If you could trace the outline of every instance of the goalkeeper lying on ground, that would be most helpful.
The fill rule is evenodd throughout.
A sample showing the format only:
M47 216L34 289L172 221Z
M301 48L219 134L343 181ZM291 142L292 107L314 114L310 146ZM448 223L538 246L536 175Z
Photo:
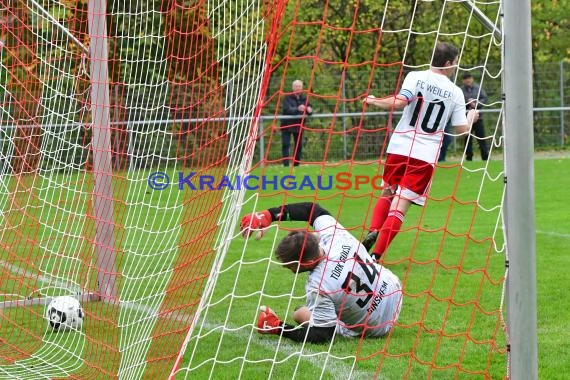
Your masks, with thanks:
M277 258L284 266L295 274L309 271L306 287L307 303L294 311L293 318L300 326L295 326L282 322L270 308L262 306L258 321L259 332L265 334L276 334L300 342L322 343L331 341L335 334L350 337L378 337L387 334L393 326L399 315L402 299L402 292L399 278L388 269L373 261L366 249L325 210L317 204L309 203L296 203L273 208L244 216L241 222L242 235L246 238L276 221L309 221L316 232L300 230L290 232L279 244L275 253Z

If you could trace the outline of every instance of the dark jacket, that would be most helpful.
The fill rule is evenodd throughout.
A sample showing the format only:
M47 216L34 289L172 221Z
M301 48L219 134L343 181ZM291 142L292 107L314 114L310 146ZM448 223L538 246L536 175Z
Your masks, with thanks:
M299 116L299 118L289 118L281 120L281 127L287 127L290 131L294 132L298 132L303 122L304 116L312 114L306 111L302 112L298 110L298 106L301 105L310 106L307 101L306 95L301 93L296 94L290 94L285 97L283 101L282 114L289 116Z
M465 99L466 105L469 99L478 99L477 109L481 109L484 105L481 103L486 103L488 99L487 94L481 89L480 91L480 86L474 83L469 87L463 85L460 87L463 93ZM470 105L467 105L468 110Z

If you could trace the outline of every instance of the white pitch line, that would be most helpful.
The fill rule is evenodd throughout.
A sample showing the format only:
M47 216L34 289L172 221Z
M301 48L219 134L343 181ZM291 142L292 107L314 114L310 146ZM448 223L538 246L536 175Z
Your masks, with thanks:
M326 365L322 374L328 373L339 379L345 380L368 378L373 375L370 371L355 370L353 366L346 365L335 357L330 358L332 359L326 361ZM45 283L53 283L58 281L43 275L37 276L31 272L10 263L4 261L0 261L0 266L18 275L34 278L40 282ZM290 356L298 356L300 345L295 345L282 339L279 346L279 351ZM158 314L156 310L148 306L131 303L122 303L121 306L127 308L154 315ZM318 368L323 368L324 358L318 359L323 355L316 355L319 353L312 353L305 356L301 356L301 359L308 362ZM224 333L236 336L245 340L249 339L250 334L242 330L234 330L232 326L228 326L228 329L224 329ZM261 346L270 350L275 350L275 341L267 339L256 339L251 341L256 345ZM182 315L178 314L176 316L164 315L160 317L180 321L187 321L190 317L186 318ZM205 330L213 330L220 326L212 323L204 323ZM344 359L349 359L352 357L345 357ZM384 377L379 379L385 379Z
M566 239L570 238L570 233L564 233L552 231L535 230L535 234L537 234L551 236L563 238L567 238ZM502 227L499 228L503 229Z
M43 275L38 275L6 261L0 259L0 267L6 269L15 274L31 279L35 279L42 283L47 284L55 285L64 288L71 289L75 289L74 294L80 291L79 287L72 283L67 283L63 281Z
M567 239L570 238L570 234L557 232L551 231L546 231L536 230L537 235L538 234L552 236L556 237L565 238Z
M352 359L348 356L343 358L333 357L326 361L326 365L322 374L327 373L344 380L367 378L374 375L369 371L365 371L354 369L354 365L350 366L344 364L339 359ZM299 355L300 344L296 345L282 339L279 345L279 352L291 357ZM320 369L322 368L326 358L319 359L324 352L318 353L313 353L309 352L300 358ZM229 334L245 341L250 339L250 333L231 325L226 325L224 329L224 334ZM272 339L256 339L251 341L256 345L264 347L272 351L275 350L276 341ZM123 303L122 306L131 309L152 314L157 314L152 308L142 305L131 303ZM190 316L178 314L176 317L168 315L160 316L163 318L172 319L180 322L190 320ZM203 325L206 332L215 330L219 330L220 325L215 323L205 322ZM388 380L384 377L380 377L379 380ZM184 369L179 369L178 372L182 371Z
M354 369L354 365L351 366L343 364L342 360L353 359L355 358L350 356L344 357L331 357L326 362L326 366L323 368L326 358L324 355L327 352L307 352L306 355L302 355L301 359L311 364L317 368L322 370L321 377L325 374L329 374L334 376L334 378L345 380L358 379L366 379L370 378L375 374L371 371L366 371ZM282 339L279 345L279 352L290 357L297 357L300 353L301 345L292 343ZM274 351L277 343L277 339L256 339L251 341L256 345L263 347L269 350ZM241 329L239 330L224 330L224 334L229 334L244 340L250 339L250 333ZM205 330L210 331L220 327L219 325L208 323L204 323ZM380 376L379 380L388 380ZM179 372L187 368L178 370Z

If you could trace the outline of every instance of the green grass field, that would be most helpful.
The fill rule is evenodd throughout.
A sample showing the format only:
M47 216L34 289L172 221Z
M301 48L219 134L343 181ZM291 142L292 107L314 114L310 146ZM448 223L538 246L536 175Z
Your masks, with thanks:
M497 245L502 246L501 234L496 231L502 186L502 180L493 180L500 172L499 162L494 162L484 171L474 165L473 171L462 170L458 165L438 170L432 191L433 199L427 208L413 208L408 215L404 228L385 257L385 262L403 281L406 295L399 325L386 339L353 340L338 338L333 345L303 347L271 336L260 336L252 329L259 305L268 304L286 319L303 300L305 275L295 278L270 259L274 245L287 231L274 229L260 241L248 241L246 248L239 239L235 240L225 261L205 319L205 327L198 331L200 338L192 341L198 345L189 367L198 367L192 376L254 379L271 374L278 378L310 376L328 378L348 375L354 365L359 377L370 378L379 370L380 378L434 378L479 377L486 374L499 379L505 371L504 341L499 309L504 271L503 256L494 252L492 237L497 236ZM333 189L326 191L291 191L287 199L284 194L260 197L257 209L274 206L286 202L316 199L331 212L358 238L362 237L364 224L374 204L369 185L344 192ZM367 166L325 168L301 167L294 172L298 176L308 175L312 177L350 171L353 175L376 174ZM264 173L269 176L286 174L284 169L271 167ZM287 227L304 227L301 222ZM479 197L480 209L474 201Z
M332 345L301 345L271 336L260 336L254 328L259 305L269 305L284 319L290 321L294 307L304 303L304 275L295 277L271 260L273 249L287 228L304 227L303 223L289 223L270 229L263 239L244 242L236 232L221 266L215 288L189 343L178 378L247 379L267 378L284 379L324 378L439 379L500 379L506 376L505 340L499 310L505 270L499 205L503 190L501 162L471 162L464 169L452 163L437 170L428 205L424 208L413 207L406 217L403 228L385 256L383 263L401 277L406 296L398 324L390 336L381 339L353 340L338 337ZM570 301L564 297L569 287L566 271L570 260L565 253L570 240L570 223L563 190L570 185L570 159L537 159L536 164L536 202L539 368L540 379L564 379L570 369L569 316ZM154 206L144 212L115 216L124 222L142 226L122 240L126 256L120 267L133 278L120 291L125 299L143 299L166 286L156 274L148 281L140 280L141 273L153 273L153 269L173 262L175 253L169 251L168 259L151 254L169 247L176 238L154 237L143 230L170 230L180 222L180 215L174 215L177 199L175 191L149 194L134 188L124 194L126 203L149 202ZM369 186L343 191L334 190L266 191L258 198L251 192L242 212L265 208L282 204L316 199L359 239L363 234L378 192L372 194ZM67 364L71 373L81 368L80 360L87 346L83 335L71 340L72 334L40 334L33 338L30 333L20 342L24 351L38 353L41 360L18 361L0 360L0 378L7 374L22 378L27 365L41 366L52 360ZM12 336L16 330L35 331L42 310L39 306L34 319L15 310L4 310L0 316L0 338ZM340 172L375 175L376 166L357 165L351 166L317 167L306 166L295 169L296 176L334 175ZM124 326L121 337L124 347L148 336L134 321L141 317L131 312L119 314ZM281 176L290 173L279 167L268 167L263 174ZM3 276L2 290L20 281L17 276ZM86 334L97 339L97 324L86 321ZM131 258L129 249L142 243L146 249ZM103 309L99 303L83 304L87 312ZM49 221L58 208L49 208L40 219ZM64 199L72 194L49 194L45 199ZM57 260L37 264L48 272ZM59 232L77 233L73 223ZM59 241L52 238L50 247L57 251ZM11 258L2 256L3 263Z
M498 207L502 191L501 162L491 162L483 172L483 163L473 162L464 170L454 166L438 169L431 193L432 198L425 209L413 208L407 216L402 233L394 241L385 258L385 264L403 279L406 296L398 327L385 339L360 341L337 338L335 344L323 346L300 345L272 336L260 336L252 329L259 305L269 305L287 320L296 306L303 303L304 275L297 279L269 259L276 243L287 231L272 230L260 241L249 241L245 247L239 239L233 242L224 264L202 328L198 327L187 353L185 365L192 369L191 378L261 378L270 374L278 378L336 378L353 373L354 378L371 378L375 375L385 379L456 378L503 378L506 374L505 340L499 313L504 267L503 249L503 241ZM562 297L551 297L569 287L561 280L566 274L557 269L566 267L559 260L569 261L566 257L560 257L570 238L570 228L561 194L552 190L569 181L568 160L549 159L536 161L536 186L540 367L540 378L549 379L565 378L564 369L570 369L563 353L568 353L568 332L562 330L570 318L564 312L569 303ZM362 237L364 220L369 218L372 205L369 188L339 194L332 191L318 192L319 203L331 211L358 238ZM314 192L295 191L286 198L282 193L259 198L257 209L314 198ZM301 167L295 171L296 176L322 174L320 169ZM370 167L354 166L351 173L370 174ZM326 168L324 174L346 171L348 167ZM265 175L282 174L284 169L268 168ZM292 224L288 227L304 227L304 224Z

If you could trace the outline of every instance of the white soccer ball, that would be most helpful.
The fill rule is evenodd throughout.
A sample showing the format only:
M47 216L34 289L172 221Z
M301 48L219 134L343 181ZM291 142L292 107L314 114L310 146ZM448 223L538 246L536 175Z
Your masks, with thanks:
M56 331L64 331L72 329L75 330L80 330L82 327L84 317L84 313L79 302L76 298L69 296L60 296L52 299L47 307L45 316L48 322L49 327Z

